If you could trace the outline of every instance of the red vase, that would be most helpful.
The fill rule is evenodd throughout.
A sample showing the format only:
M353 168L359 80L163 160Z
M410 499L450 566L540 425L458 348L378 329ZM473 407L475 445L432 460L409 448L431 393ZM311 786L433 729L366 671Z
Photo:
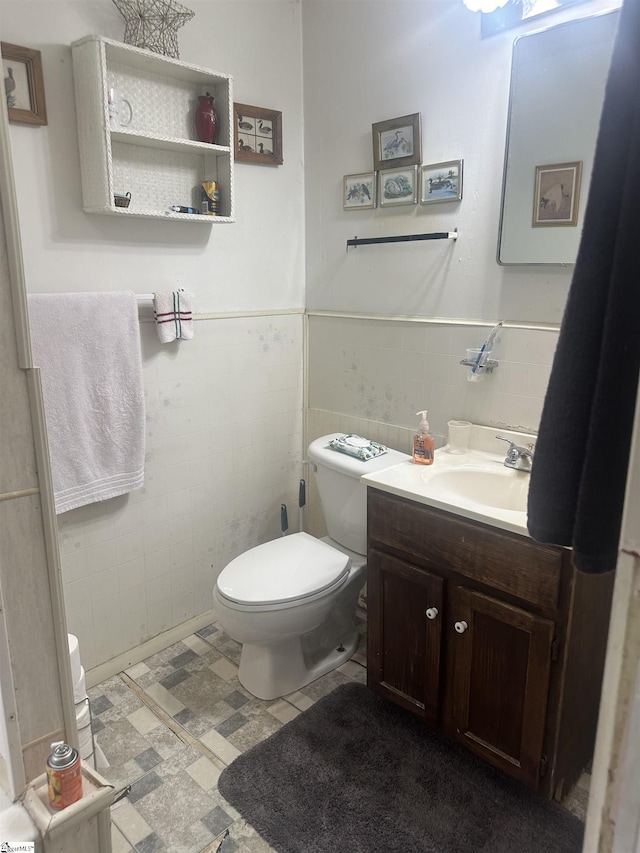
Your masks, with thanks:
M195 120L196 130L199 141L211 144L215 144L217 140L219 124L217 112L214 105L214 97L207 93L206 95L198 96L198 103L195 114Z

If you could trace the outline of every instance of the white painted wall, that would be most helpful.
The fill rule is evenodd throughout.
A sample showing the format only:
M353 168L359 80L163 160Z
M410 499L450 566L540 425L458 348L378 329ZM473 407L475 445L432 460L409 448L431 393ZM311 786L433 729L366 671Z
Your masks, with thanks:
M147 292L183 286L195 291L198 311L217 312L299 307L304 305L302 105L300 6L285 0L196 0L187 4L197 14L178 32L181 59L234 75L234 100L283 111L283 167L264 167L242 164L236 168L236 224L205 227L191 223L135 220L85 214L82 209L70 42L92 32L122 41L125 21L110 0L0 0L1 39L42 51L49 126L38 128L15 124L11 127L28 292L125 289Z
M147 449L144 490L67 513L58 518L68 629L79 637L82 663L88 671L116 657L134 662L138 646L190 619L209 619L215 576L232 556L280 533L280 503L296 501L301 468L302 422L302 314L304 302L304 203L301 38L300 3L283 0L196 0L187 4L196 16L178 32L181 59L234 75L234 100L283 111L283 165L276 168L239 164L236 169L236 224L207 226L84 214L82 206L70 43L92 32L121 41L125 22L110 0L0 0L1 39L42 51L48 116L47 127L11 126L27 288L31 292L94 291L120 289L148 292L186 287L195 293L197 313L237 315L196 320L194 341L160 346L152 324L142 324L142 337L147 420Z
M560 323L572 268L499 267L496 255L512 46L515 36L620 4L618 0L593 0L487 39L480 39L479 14L470 13L459 0L303 0L303 49L305 84L305 113L307 240L307 308L316 309L530 322ZM356 211L342 211L342 176L373 169L371 123L417 112L422 114L424 164L464 158L464 186L462 202ZM347 238L457 229L458 241L370 246L344 251Z

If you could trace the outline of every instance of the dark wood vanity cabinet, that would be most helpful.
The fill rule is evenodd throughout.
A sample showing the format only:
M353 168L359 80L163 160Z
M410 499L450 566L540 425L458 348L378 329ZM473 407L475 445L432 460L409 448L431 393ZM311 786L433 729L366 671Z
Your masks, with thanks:
M562 800L592 758L613 583L613 575L582 575L574 571L568 549L539 545L532 540L369 488L368 511L368 684L376 692L403 707L541 794Z

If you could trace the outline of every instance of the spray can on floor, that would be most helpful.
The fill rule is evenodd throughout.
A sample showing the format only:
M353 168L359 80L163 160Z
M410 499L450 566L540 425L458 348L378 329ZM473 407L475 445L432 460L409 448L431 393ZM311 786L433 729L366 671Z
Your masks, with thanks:
M48 784L48 794L50 805L55 809L63 809L79 800L82 796L82 784L81 761L78 751L64 742L55 742L51 744L53 751L49 756L46 763L46 768Z

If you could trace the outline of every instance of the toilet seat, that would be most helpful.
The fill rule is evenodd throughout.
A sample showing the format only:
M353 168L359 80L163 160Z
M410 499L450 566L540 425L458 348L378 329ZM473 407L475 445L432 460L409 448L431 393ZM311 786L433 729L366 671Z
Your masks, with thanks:
M330 545L302 532L274 540L255 547L235 558L221 572L216 585L218 594L233 607L240 609L267 607L279 608L304 603L327 594L345 583L348 577L351 562L348 556Z

